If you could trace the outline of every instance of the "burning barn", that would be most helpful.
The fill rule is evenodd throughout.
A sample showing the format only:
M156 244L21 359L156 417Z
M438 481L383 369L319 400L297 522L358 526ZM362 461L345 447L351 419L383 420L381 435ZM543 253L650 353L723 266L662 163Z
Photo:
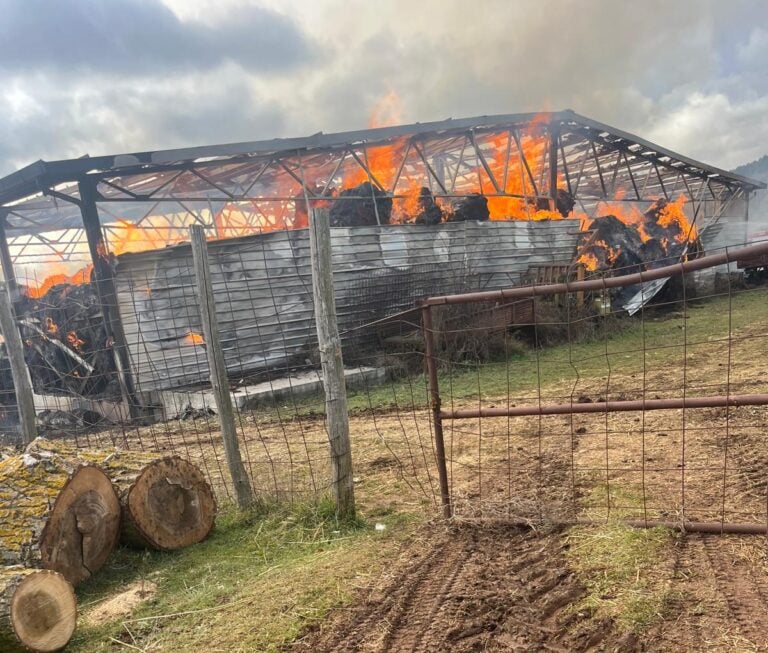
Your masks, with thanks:
M212 274L228 372L237 380L267 368L287 368L310 357L314 344L307 230L311 207L328 207L333 231L335 281L342 332L410 307L427 295L505 287L525 282L532 270L544 266L598 273L634 271L693 256L702 251L746 241L749 197L762 183L706 165L570 111L552 113L505 115L371 129L337 134L35 163L0 180L0 264L11 288L31 376L37 393L69 397L122 398L137 408L154 392L202 383L208 375L186 230L192 224L204 225L211 241ZM656 287L614 298L615 308L632 312L655 292Z

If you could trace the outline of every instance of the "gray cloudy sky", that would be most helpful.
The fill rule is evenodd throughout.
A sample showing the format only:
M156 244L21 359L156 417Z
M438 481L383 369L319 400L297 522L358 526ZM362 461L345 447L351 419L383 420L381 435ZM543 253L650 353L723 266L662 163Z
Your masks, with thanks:
M768 153L768 3L763 0L646 0L639 2L603 0L0 0L0 175L36 160L298 135L363 127L380 98L395 93L401 100L394 117L407 122L546 109L570 108L726 169Z

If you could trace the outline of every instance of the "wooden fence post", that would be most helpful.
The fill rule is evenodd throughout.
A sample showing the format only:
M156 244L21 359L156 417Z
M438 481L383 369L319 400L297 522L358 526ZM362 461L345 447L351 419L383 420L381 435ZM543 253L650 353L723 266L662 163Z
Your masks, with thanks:
M37 437L36 418L32 386L25 363L22 340L16 323L8 287L5 282L0 282L0 329L4 338L6 350L10 363L20 422L22 441L26 445Z
M223 351L221 346L210 272L204 227L195 224L189 230L199 306L210 373L210 380L217 408L228 467L232 478L236 499L239 506L244 508L252 504L253 498L252 488L244 467L238 443L233 411Z
M337 325L332 267L330 224L328 210L323 208L310 209L310 223L309 227L314 307L325 395L327 429L331 456L333 494L339 516L352 517L355 513L352 461L345 381L340 338Z

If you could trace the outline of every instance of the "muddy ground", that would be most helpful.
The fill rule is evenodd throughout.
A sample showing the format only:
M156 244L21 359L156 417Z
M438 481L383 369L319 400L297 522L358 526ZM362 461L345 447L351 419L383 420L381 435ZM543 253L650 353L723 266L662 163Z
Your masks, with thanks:
M587 587L569 562L569 531L554 524L576 520L604 522L624 518L768 523L768 457L765 444L768 414L765 407L728 408L456 421L445 425L450 490L455 515L466 520L493 522L497 525L431 525L405 545L396 564L350 604L301 638L292 652L371 651L768 651L768 537L676 535L659 561L656 582L666 600L651 626L628 633L614 619L598 617L581 608ZM488 393L479 387L478 397L452 399L450 386L444 388L444 405L455 408L665 397L768 392L767 320L751 320L723 334L708 333L681 349L651 353L628 350L601 372L575 376L573 360L563 360L548 382L520 397ZM416 402L350 417L357 499L364 515L404 513L433 517L440 511L430 412ZM258 493L275 497L315 496L328 490L327 437L321 415L269 422L245 415L239 423L245 461ZM229 483L215 420L196 420L119 436L130 446L180 452L205 468L225 502ZM498 520L528 523L526 530L500 526ZM708 308L703 306L697 319L706 321ZM670 332L685 331L676 322Z
M566 531L543 533L521 528L466 525L430 529L405 547L396 566L359 594L358 601L309 632L290 649L291 653L338 653L528 651L761 651L766 650L765 628L768 623L768 581L762 565L743 556L743 537L690 535L676 539L671 559L659 561L670 590L663 620L640 634L620 628L612 618L599 619L578 607L587 591L579 576L570 569L566 553L569 543Z
M542 535L518 528L462 526L436 529L404 551L397 566L368 591L363 601L349 609L335 621L325 624L297 643L292 651L384 652L395 651L465 652L476 651L548 650L554 651L634 649L636 644L633 635L620 633L610 621L595 622L586 615L571 611L570 606L585 594L585 588L568 568L563 554L566 543L561 534Z

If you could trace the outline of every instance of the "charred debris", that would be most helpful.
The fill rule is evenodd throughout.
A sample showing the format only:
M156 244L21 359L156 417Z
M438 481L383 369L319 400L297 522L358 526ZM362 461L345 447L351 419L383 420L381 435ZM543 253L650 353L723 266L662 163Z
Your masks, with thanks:
M367 181L340 192L330 204L330 215L331 225L335 227L372 226L408 222L427 225L434 225L446 222L477 221L488 221L490 217L487 197L479 193L472 193L462 197L438 199L428 187L422 186L413 193L415 206L411 216L405 219L398 215L391 195ZM563 189L557 189L556 209L564 219L568 217L576 204L572 195ZM533 209L548 209L548 199L528 200ZM302 214L306 213L306 208L301 208Z
M15 309L34 389L38 394L113 400L120 400L121 392L112 343L108 335L96 285L92 280L81 284L62 283L51 287L39 298L22 293L15 302ZM702 251L700 240L685 231L682 223L663 219L667 203L659 201L643 215L642 225L632 224L613 215L605 215L595 219L588 225L577 254L579 261L594 272L623 274L654 266L673 257L694 256ZM384 225L402 222L392 196L367 181L342 191L329 202L331 224L336 227L350 227ZM408 221L422 225L437 225L444 222L488 221L490 217L487 197L476 192L460 198L437 198L428 187L421 187L415 195ZM13 385L6 358L3 353L0 357L0 409L8 413L14 410ZM558 189L555 206L563 218L569 217L574 207L574 198L566 191ZM537 200L529 200L533 209L549 208ZM306 202L296 201L297 211L306 209ZM325 202L320 198L312 201L318 204Z

